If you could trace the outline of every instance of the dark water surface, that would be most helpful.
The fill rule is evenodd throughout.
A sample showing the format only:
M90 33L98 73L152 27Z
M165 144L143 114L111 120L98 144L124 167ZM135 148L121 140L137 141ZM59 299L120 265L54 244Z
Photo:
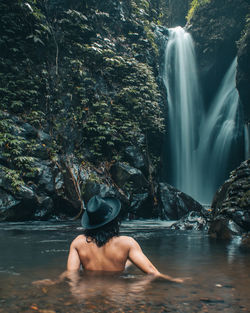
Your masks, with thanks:
M33 281L46 278L56 279L65 269L69 245L73 238L82 232L78 222L70 223L47 223L43 222L23 223L0 223L0 312L6 313L11 312L71 313L76 312L179 312L250 312L250 255L242 253L239 249L239 237L229 243L213 241L203 232L174 231L167 229L170 223L157 221L138 221L123 224L121 230L122 234L131 235L140 243L145 253L157 267L160 271L175 277L184 277L189 276L193 279L183 284L177 284L162 280L149 281L148 277L135 268L130 268L127 273L119 275L89 275L83 274L74 281L65 280L60 283L49 286L37 286L32 284Z

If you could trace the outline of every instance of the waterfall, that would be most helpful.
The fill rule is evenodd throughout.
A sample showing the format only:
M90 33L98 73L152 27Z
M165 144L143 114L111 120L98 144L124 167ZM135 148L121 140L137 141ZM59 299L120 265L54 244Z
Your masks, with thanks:
M216 190L225 178L228 170L228 160L234 140L237 136L237 129L236 124L239 100L239 96L235 84L235 80L237 60L235 59L225 75L223 80L212 103L208 112L204 110L201 92L198 79L196 61L193 42L191 36L182 27L177 27L169 30L169 38L165 52L165 62L163 76L163 81L167 90L168 108L169 146L170 161L171 167L170 182L180 190L190 195L202 203L210 203Z
M195 156L195 150L197 145L199 120L202 114L203 107L198 80L194 46L191 36L180 27L169 30L169 38L165 53L165 64L163 76L163 80L167 90L168 104L169 142L171 173L171 183L179 189L188 194L192 194L193 188L191 181L194 174L197 170Z
M246 123L244 126L244 132L245 148L245 159L249 159L250 157L250 123Z
M200 139L197 151L199 159L199 165L200 181L203 177L206 183L206 187L197 191L202 194L200 197L205 202L211 201L212 197L219 186L226 178L229 170L229 158L232 151L233 144L236 143L238 135L238 122L237 124L239 101L239 95L236 86L236 73L237 59L235 58L225 75L219 87L216 95L210 106L209 110L204 117L200 129Z

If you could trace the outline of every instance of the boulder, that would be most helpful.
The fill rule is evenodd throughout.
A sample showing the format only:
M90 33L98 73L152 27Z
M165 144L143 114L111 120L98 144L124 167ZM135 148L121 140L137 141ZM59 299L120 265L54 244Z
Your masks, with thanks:
M155 214L152 195L151 197L148 192L143 192L145 193L137 194L132 194L129 205L127 209L128 213L128 217L131 219L142 218L156 218Z
M208 226L207 225L207 221L203 214L199 212L191 211L186 215L184 216L177 222L171 225L171 229L184 230L207 230Z
M12 195L7 191L0 188L0 221L19 221L32 220L33 216L37 203L36 198L34 193L31 189L26 186L22 186L19 190L16 195Z
M228 240L229 239L236 235L240 235L243 233L243 229L231 219L221 216L216 218L215 218L209 228L209 233L212 238Z
M45 195L41 195L37 197L38 206L37 204L36 209L34 215L34 219L37 220L46 220L50 219L53 215L54 211L54 205L53 201L49 196Z
M39 192L44 192L49 194L53 194L55 190L53 173L52 170L52 164L48 161L36 161L34 165L38 170L38 174L36 180L38 188L41 191Z
M213 217L210 228L210 233L214 234L218 237L222 236L221 235L221 228L229 227L227 225L233 222L235 226L234 228L237 229L233 234L241 234L242 232L246 233L246 232L250 231L250 160L246 160L236 169L230 173L230 178L219 188L214 197L212 204L212 209Z
M162 181L159 185L158 196L160 200L159 207L160 214L161 218L169 220L178 220L191 211L201 212L203 209L202 205L189 196L170 185Z
M9 213L11 208L17 206L20 202L20 200L15 199L13 196L2 189L0 187L0 221L3 221L7 219L10 215L10 213Z
M240 247L241 251L246 252L248 252L249 254L250 250L250 233L247 233L243 235L241 239Z
M126 164L121 162L117 162L111 167L110 172L113 179L117 186L126 190L133 189L133 192L140 191L140 192L148 187L148 183L145 177L139 169L130 166Z
M143 156L138 149L134 146L129 146L125 149L125 153L131 165L135 167L136 168L141 169L145 167L145 164Z
M85 184L82 187L82 196L84 200L85 204L86 203L90 200L89 199L95 195L100 195L103 197L116 197L118 196L118 192L111 186L109 186L103 183L99 183L95 181L87 180Z

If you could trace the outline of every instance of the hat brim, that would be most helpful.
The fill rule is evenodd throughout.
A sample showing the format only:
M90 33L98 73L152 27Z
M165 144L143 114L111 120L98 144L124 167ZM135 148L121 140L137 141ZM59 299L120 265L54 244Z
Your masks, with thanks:
M108 202L108 203L112 209L112 210L110 213L102 223L96 224L90 224L90 221L87 212L85 211L82 216L81 223L82 227L85 229L95 229L103 226L107 224L116 218L120 212L121 206L121 204L119 200L114 198L105 198L105 201Z

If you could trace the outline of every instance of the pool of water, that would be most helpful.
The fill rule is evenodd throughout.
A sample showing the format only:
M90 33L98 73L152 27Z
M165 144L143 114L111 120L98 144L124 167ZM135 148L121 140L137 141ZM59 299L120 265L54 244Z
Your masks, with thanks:
M83 273L71 280L67 279L59 283L49 286L31 284L34 281L46 278L55 279L65 270L68 250L70 243L82 230L78 222L65 223L59 222L0 223L0 312L6 313L11 312L71 313L88 312L178 312L182 313L189 312L250 312L250 255L242 253L239 248L239 237L230 242L220 242L210 239L206 233L187 231L175 231L168 229L170 222L154 221L135 221L122 223L121 234L133 236L141 245L145 253L161 272L177 277L193 277L182 285L158 279L150 282L147 275L132 267L124 274L92 275Z

